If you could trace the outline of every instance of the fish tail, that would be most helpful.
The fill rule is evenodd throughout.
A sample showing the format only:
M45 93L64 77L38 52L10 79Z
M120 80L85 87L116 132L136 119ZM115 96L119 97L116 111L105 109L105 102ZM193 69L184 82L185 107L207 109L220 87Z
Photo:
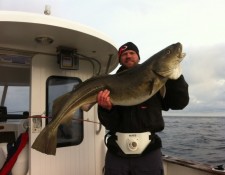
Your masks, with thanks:
M50 155L54 155L56 154L57 138L57 128L56 128L53 130L48 124L41 132L38 136L34 142L32 146L33 149L35 149L40 152Z

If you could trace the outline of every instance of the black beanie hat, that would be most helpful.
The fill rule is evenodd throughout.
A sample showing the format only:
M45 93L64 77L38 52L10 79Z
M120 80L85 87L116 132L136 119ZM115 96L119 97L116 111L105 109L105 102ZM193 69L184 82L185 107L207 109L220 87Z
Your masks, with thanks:
M118 56L120 60L120 58L122 53L128 50L132 50L136 52L140 60L139 51L137 47L134 43L130 42L128 42L126 43L120 47L118 51Z

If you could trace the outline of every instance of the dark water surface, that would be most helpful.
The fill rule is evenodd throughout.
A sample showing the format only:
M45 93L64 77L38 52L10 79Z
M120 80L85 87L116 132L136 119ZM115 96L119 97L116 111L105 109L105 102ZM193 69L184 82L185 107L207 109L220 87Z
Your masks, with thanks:
M188 117L177 117L168 116L164 117L165 123L165 129L161 132L157 134L162 138L163 146L162 150L163 154L196 161L213 165L225 164L225 117L192 117L194 116Z

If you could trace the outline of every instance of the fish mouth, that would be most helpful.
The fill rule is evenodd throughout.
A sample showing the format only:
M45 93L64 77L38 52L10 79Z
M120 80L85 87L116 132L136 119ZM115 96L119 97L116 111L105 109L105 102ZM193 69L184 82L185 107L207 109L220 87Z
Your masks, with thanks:
M186 55L186 53L181 53L183 52L179 53L177 57L181 59L183 59Z
M177 56L179 58L180 62L183 60L183 58L186 56L186 53L183 53L181 48L181 51L179 51L178 55ZM180 49L179 49L180 50Z
M186 55L187 54L182 52L183 49L182 44L179 43L178 52L178 53L177 57L182 60Z

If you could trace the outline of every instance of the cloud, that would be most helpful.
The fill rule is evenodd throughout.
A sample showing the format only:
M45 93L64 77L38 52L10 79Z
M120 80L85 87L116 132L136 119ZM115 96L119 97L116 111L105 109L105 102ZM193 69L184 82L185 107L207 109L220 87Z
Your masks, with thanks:
M225 43L221 43L221 44L209 46L201 47L195 47L187 49L187 57L184 64L183 63L184 74L189 84L190 99L190 103L188 108L187 108L189 112L196 112L200 113L205 112L211 113L212 112L217 113L221 113L221 111L224 107L225 103L224 88L225 90L225 75L224 71L225 59L224 60L225 55L224 51L225 47Z
M224 94L225 84L225 73L224 69L225 61L225 23L223 23L225 14L225 4L224 0L217 0L216 2L209 0L188 1L172 0L168 1L160 0L155 1L151 0L128 0L130 2L118 0L97 0L93 1L87 0L80 1L79 3L73 0L49 0L45 1L35 0L20 0L20 3L13 0L0 0L0 10L13 10L26 11L38 13L43 13L45 4L51 5L52 16L64 18L84 24L94 28L108 35L114 40L118 47L128 41L134 42L140 49L141 63L152 55L170 44L177 42L181 42L187 55L182 63L183 73L189 85L190 97L190 103L185 109L178 112L184 114L212 112L216 114L225 111L224 106L225 98Z

